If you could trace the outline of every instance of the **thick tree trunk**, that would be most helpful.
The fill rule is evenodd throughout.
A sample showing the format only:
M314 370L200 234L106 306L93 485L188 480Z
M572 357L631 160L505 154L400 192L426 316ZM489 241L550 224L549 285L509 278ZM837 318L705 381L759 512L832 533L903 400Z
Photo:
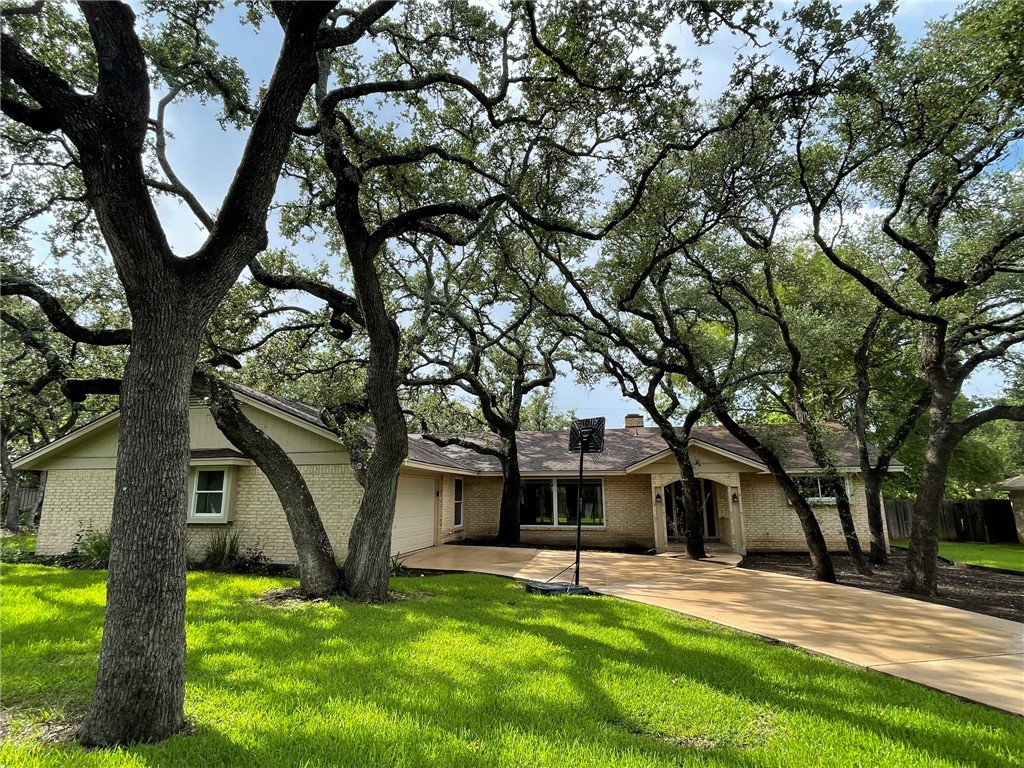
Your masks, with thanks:
M881 488L883 480L883 472L871 469L863 473L867 514L870 534L870 548L868 558L871 564L884 564L887 560L887 553L885 534L885 522L881 496Z
M199 342L197 329L203 326L166 300L146 313L135 312L132 345L123 380L114 502L110 531L111 553L107 582L107 600L97 682L91 704L77 735L85 745L126 744L161 740L179 731L184 726L186 506L189 463L188 397Z
M408 440L404 420L389 418L378 409L373 413L376 435L371 456L362 472L364 479L364 494L350 534L348 552L344 567L345 590L354 599L366 602L386 602L391 562L391 538L400 469L408 451ZM395 393L395 408L399 411Z
M7 447L6 434L0 440L0 464L6 488L5 520L4 527L15 534L20 531L20 477L14 469Z
M836 482L836 499L837 511L849 555L858 573L865 575L870 573L868 560L861 547L852 514L850 500L843 481L840 477Z
M686 527L685 544L686 556L691 559L705 559L707 556L704 543L704 528L702 510L702 501L698 480L696 476L690 459L687 445L679 446L671 445L680 471Z
M815 423L803 405L802 396L795 398L794 412L816 464L824 473L834 490L837 511L847 550L857 571L865 576L871 572L865 555L861 547L852 514L849 497L846 491L845 480L839 472L829 449L823 441L821 430L825 428ZM795 376L790 377L795 380Z
M506 545L517 545L521 538L520 513L522 501L522 481L519 465L516 441L514 436L502 439L505 457L502 462L503 484L500 503L498 531L495 542Z
M929 428L918 491L913 510L909 548L904 572L900 585L900 590L923 595L934 595L937 591L937 569L939 522L939 510L943 500L949 463L956 440L950 427L952 405L956 394L935 392L929 410Z
M408 454L408 432L398 395L399 374L400 329L387 308L374 261L375 254L356 238L350 238L349 254L352 265L356 296L363 314L370 347L369 363L367 367L366 394L375 428L373 448L366 465L360 472L364 487L364 494L352 528L344 571L346 593L355 599L370 602L386 601L390 567L391 538L400 468ZM346 218L344 196L339 195L338 214L340 222Z
M795 510L801 525L808 548L811 561L813 579L833 583L837 581L831 556L818 522L810 505L790 481L787 474L784 480L780 475L773 474L776 480L782 484L789 500Z
M196 381L210 398L210 411L219 429L232 444L255 462L273 487L285 514L298 556L300 591L309 597L323 597L335 593L341 582L341 572L337 565L331 543L324 527L315 501L302 475L288 454L271 438L247 418L228 385L208 375L197 372Z

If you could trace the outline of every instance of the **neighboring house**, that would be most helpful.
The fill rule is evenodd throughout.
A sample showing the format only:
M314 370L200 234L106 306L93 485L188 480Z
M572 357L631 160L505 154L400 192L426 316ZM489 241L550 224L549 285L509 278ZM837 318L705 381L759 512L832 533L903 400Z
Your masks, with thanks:
M642 416L628 416L623 428L606 430L604 453L585 456L583 546L667 550L682 536L679 474L674 458L656 429L644 428ZM400 476L392 538L392 554L462 539L486 539L496 534L502 479L496 459L456 447L442 448L414 435ZM190 412L192 452L188 520L191 547L198 552L210 532L228 529L238 532L243 547L256 546L273 562L294 562L295 552L284 514L269 483L251 460L233 448L216 426L204 403L194 400ZM742 553L751 550L807 550L798 519L780 487L755 455L732 438L723 427L695 428L690 458L701 481L705 534ZM37 546L39 554L58 554L71 549L80 531L107 529L113 501L118 415L115 411L16 461L16 469L48 472ZM280 444L304 474L336 552L343 555L362 492L351 467L348 451L312 408L236 385L235 393L248 417ZM523 543L566 546L574 542L578 455L568 451L568 432L523 432L519 434L519 453L525 493L521 516ZM843 550L845 545L833 499L802 438L791 425L766 428L776 450L812 500L830 549ZM858 530L867 536L866 508L853 435L835 425L833 451L842 467Z
M1006 491L1012 506L1018 539L1022 543L1024 543L1024 475L1020 475L1007 480L1000 485L1000 488Z

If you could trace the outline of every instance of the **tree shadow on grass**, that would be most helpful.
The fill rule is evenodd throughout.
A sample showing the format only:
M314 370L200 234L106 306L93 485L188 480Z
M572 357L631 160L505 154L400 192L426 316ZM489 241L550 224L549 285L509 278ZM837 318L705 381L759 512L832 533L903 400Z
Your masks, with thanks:
M514 583L490 577L468 576L399 580L395 586L431 595L375 607L348 603L271 607L254 602L265 585L281 586L281 580L243 581L206 576L190 580L187 704L194 731L158 745L132 747L124 754L153 765L520 765L703 764L727 766L762 766L768 757L760 743L782 750L770 762L829 765L845 758L882 764L892 748L905 747L908 761L1013 765L1012 750L1024 734L1019 720L978 709L906 683L772 645L709 624L611 598L547 598L527 595ZM832 733L851 744L819 745L791 733L822 720L838 724ZM106 755L103 765L117 764L116 752L85 753L70 747L51 752L54 760L88 765L95 755ZM99 610L80 620L98 624Z
M306 679L302 696L321 692L350 702L369 697L386 710L442 722L474 722L482 709L495 713L492 723L542 724L557 731L578 724L578 716L545 700L523 700L530 690L521 683L549 663L534 653L514 662L461 658L454 667L419 665L404 676L416 685L395 685L404 673L392 661L408 646L421 641L443 621L489 643L525 644L530 639L542 641L560 662L559 673L578 711L586 712L597 728L583 728L587 740L599 740L608 728L626 730L640 740L672 743L672 734L652 732L632 713L624 712L609 695L602 674L605 665L642 666L668 679L679 678L772 712L795 712L820 720L834 720L886 740L895 740L918 752L955 763L964 758L964 722L978 721L969 749L992 765L1007 764L1015 734L989 725L1000 718L941 695L925 694L915 686L731 633L708 624L678 620L679 634L674 638L639 627L629 619L639 610L665 620L662 612L608 600L571 600L578 631L558 624L565 606L513 592L457 602L441 592L411 608L381 605L374 610L391 612L385 637L366 635L370 623L357 620L351 628L324 625L312 636L304 634L305 649L296 656L288 657L290 617L279 615L266 620L276 626L267 655L282 661L282 679ZM317 644L341 642L360 648L359 656L317 657ZM727 745L711 752L727 764L746 765L749 761ZM614 630L633 635L635 648L629 651L599 635ZM711 649L736 642L746 644L749 662ZM411 689L458 692L432 701L412 700ZM265 688L269 682L245 675L232 677L231 684ZM332 662L337 677L322 678L318 668ZM200 673L205 662L201 651L190 656Z

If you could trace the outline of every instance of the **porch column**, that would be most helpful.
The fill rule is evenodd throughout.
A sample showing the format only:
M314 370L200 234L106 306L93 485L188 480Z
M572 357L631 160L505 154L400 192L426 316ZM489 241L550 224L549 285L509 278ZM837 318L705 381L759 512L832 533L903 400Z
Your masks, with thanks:
M733 550L742 555L746 555L746 550L743 529L743 508L744 500L739 481L739 477L737 477L735 486L729 486L730 512L730 516L733 533ZM732 499L733 494L736 494L738 501L733 503Z
M663 483L660 476L651 475L651 490L650 495L653 514L654 544L655 551L660 553L666 551L668 546L667 535L667 528L664 501L658 501L657 497L662 493Z

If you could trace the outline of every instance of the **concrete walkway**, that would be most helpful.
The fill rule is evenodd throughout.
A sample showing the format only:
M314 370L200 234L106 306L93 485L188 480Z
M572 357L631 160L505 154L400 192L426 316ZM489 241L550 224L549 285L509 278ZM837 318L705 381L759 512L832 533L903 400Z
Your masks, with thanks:
M693 562L671 555L646 556L599 552L583 552L580 581L599 593L654 605L804 648L813 652L906 679L1024 716L1024 624L907 598L795 577L735 568L740 556L718 551L708 561ZM527 580L547 581L575 560L572 552L537 549L443 545L407 555L402 562L409 568L487 573ZM571 569L554 580L570 580Z

